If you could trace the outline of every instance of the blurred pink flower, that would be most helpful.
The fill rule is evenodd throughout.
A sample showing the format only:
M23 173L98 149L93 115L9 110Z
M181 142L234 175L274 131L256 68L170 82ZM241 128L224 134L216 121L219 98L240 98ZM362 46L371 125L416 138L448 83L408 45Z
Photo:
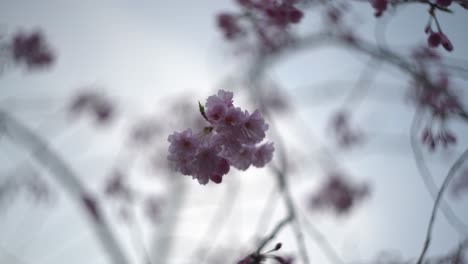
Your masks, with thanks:
M368 196L370 187L367 183L359 184L352 184L347 180L344 177L340 172L332 172L317 192L311 196L309 205L311 209L316 210L329 208L337 214L341 215L342 214L348 213L355 204L361 201Z

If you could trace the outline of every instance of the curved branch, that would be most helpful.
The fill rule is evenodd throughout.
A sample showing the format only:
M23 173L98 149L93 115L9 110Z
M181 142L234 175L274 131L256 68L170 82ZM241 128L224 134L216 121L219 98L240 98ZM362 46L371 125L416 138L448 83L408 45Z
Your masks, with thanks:
M4 111L0 110L0 124L4 130L5 134L13 141L30 151L31 155L48 170L55 179L64 189L81 207L86 213L90 219L96 235L107 254L111 262L115 264L123 264L128 263L123 251L111 229L107 221L105 220L97 201L90 196L89 192L79 180L79 178L66 162L53 150L49 147L45 140Z
M435 201L437 198L438 192L438 188L430 172L425 163L423 154L418 144L417 135L418 135L420 115L420 110L417 111L412 122L410 134L411 147L413 152L414 158L421 177L425 185L427 190ZM460 219L457 216L450 206L443 198L440 203L441 203L440 208L448 222L457 232L468 235L468 225L466 224Z
M450 182L456 174L458 170L468 158L468 147L459 157L455 162L450 169L441 186L437 195L432 211L427 230L426 237L423 247L422 251L416 264L420 264L422 263L426 253L431 241L432 232L435 221L440 203L442 200L443 195Z

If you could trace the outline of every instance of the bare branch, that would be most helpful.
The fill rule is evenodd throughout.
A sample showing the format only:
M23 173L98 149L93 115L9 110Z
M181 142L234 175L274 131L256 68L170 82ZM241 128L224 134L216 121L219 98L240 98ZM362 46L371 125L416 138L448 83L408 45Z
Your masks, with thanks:
M111 263L120 264L128 263L121 247L118 243L116 238L107 222L104 218L99 205L96 200L91 201L89 194L84 185L80 182L79 178L66 162L53 150L49 147L45 140L15 119L6 112L0 110L0 123L5 130L5 134L10 137L12 141L16 142L28 150L39 163L49 170L55 179L81 207L91 219L91 223L100 242L103 248L107 253Z
M442 184L440 188L433 207L428 227L425 241L423 247L422 251L416 264L420 264L422 263L426 253L431 241L432 232L438 209L444 193L450 182L456 174L458 170L468 158L468 149L466 149L459 157L452 166L449 171Z

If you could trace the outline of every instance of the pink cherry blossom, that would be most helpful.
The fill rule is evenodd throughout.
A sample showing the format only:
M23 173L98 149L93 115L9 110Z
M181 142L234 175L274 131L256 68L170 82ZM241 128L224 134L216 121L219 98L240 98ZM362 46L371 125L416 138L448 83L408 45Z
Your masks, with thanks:
M190 128L180 133L175 132L171 135L168 137L168 141L172 144L169 147L169 151L171 154L175 154L183 156L193 156L195 153L199 144L199 142L198 138L194 136L191 129Z
M264 167L267 163L271 161L273 157L274 148L273 143L269 142L261 145L256 148L254 152L254 159L252 165L256 167Z
M255 148L251 145L245 145L241 147L241 148L238 152L234 153L231 157L231 164L236 168L243 171L248 169L254 160L254 158Z
M245 110L245 116L243 121L239 128L239 142L246 144L252 144L259 143L265 136L265 132L268 128L268 124L266 124L263 118L258 110L255 110L251 115Z
M252 165L261 168L273 159L274 148L272 142L256 146L264 140L268 126L260 112L256 110L251 114L233 105L233 93L221 90L215 95L208 97L205 107L201 106L199 108L201 114L209 124L199 134L194 134L190 128L182 132L175 132L168 137L169 145L167 158L171 168L185 175L190 175L202 185L207 184L210 180L215 183L221 183L223 178L230 170L230 165L240 170L246 170Z

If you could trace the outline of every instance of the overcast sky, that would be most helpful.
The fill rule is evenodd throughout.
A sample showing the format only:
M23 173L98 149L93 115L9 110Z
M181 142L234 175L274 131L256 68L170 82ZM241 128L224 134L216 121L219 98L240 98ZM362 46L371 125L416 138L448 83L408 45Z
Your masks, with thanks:
M29 73L19 69L6 72L0 81L0 107L7 108L48 140L61 153L92 189L96 190L118 151L122 134L118 132L97 132L83 123L70 125L64 113L64 105L77 88L93 85L101 87L119 103L122 112L129 117L166 107L170 102L165 99L178 94L194 94L194 105L215 89L224 78L236 72L236 57L229 55L227 47L216 28L214 17L219 11L235 8L230 1L199 0L195 1L60 1L0 0L0 26L5 33L40 28L57 53L57 62L50 70L39 73ZM361 149L338 155L342 164L357 180L369 180L372 184L372 196L348 218L338 219L325 215L309 214L310 219L328 238L341 255L347 260L367 260L384 250L397 251L406 258L417 256L421 248L432 204L431 199L420 179L410 149L408 132L413 109L403 101L407 79L394 69L385 66L378 74L375 87L389 86L388 90L361 108L356 114L357 123L371 134L382 133ZM0 213L0 263L107 263L88 225L87 221L72 202L59 193L60 199L51 206L36 206L21 201L4 214ZM207 226L223 192L239 183L241 190L229 221L217 242L221 248L243 249L254 232L261 209L274 183L265 170L256 169L248 173L237 173L222 186L200 186L186 177L187 201L182 210L170 263L190 263L189 257ZM271 76L283 86L298 110L299 118L282 117L283 121L305 125L314 133L314 137L298 137L291 139L291 148L305 155L311 148L327 141L324 127L332 109L340 103L335 100L315 99L309 95L311 87L332 80L339 82L336 89L345 89L347 83L351 86L363 67L364 57L331 48L326 48L296 55L272 68ZM388 24L387 39L391 46L402 52L410 45L426 41L423 29L427 19L426 9L418 6L404 9ZM442 15L440 19L446 33L454 43L455 51L449 55L456 64L468 59L466 26L468 17L457 7L454 15ZM426 157L437 182L441 182L452 161L467 143L465 126L454 126L461 131L458 148ZM445 252L459 241L460 237L439 213L429 254ZM292 181L295 200L303 206L305 197L320 178L319 170L310 165L307 170L298 171ZM24 159L24 153L8 142L0 142L0 164L3 171ZM369 6L361 4L358 13L359 30L369 37L373 37L375 19ZM467 197L459 201L449 200L459 216L468 223ZM328 262L312 240L307 240L314 264ZM279 239L284 242L284 252L294 252L294 241L287 230ZM308 31L320 26L317 18L307 16L300 31ZM120 228L118 234L134 259L135 253L125 229ZM149 231L145 235L148 248L154 235ZM283 212L280 207L272 218L280 219ZM461 90L466 88L466 83L456 81ZM11 254L16 255L22 262L15 261ZM28 107L32 100L38 106Z

